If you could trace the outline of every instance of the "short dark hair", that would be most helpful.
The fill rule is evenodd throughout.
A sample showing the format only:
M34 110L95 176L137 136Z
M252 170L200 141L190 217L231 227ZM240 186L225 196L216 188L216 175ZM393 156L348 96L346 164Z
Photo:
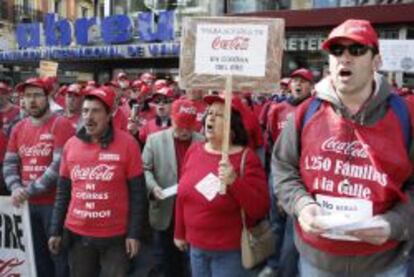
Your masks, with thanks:
M98 97L97 97L93 95L86 95L84 98L83 102L87 100L91 101L92 100L98 100L104 107L107 114L110 114L111 112L111 108Z
M231 113L231 120L230 124L231 136L230 138L233 145L243 146L247 146L249 142L249 139L248 134L244 125L242 116L238 110L232 108Z

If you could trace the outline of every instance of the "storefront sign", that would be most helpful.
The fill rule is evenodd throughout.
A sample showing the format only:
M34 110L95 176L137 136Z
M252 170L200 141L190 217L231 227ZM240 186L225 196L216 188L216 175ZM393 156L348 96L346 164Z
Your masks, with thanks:
M325 38L322 36L290 36L292 37L287 37L285 41L285 50L290 51L319 51L321 50L321 46Z
M30 222L29 211L27 202L20 208L16 208L12 206L11 197L0 196L0 276L11 276L15 277L24 276L29 276L36 277L36 274Z
M50 48L41 48L0 52L0 62L15 61L22 61L51 60L97 60L119 58L127 59L132 58L145 58L168 57L177 57L180 52L180 46L179 42L171 42L169 43L158 43L117 45L105 46L98 46L76 47L72 48L68 47Z
M382 65L380 70L384 71L403 72L414 72L414 40L380 40L379 44L382 61Z
M150 12L142 12L134 19L125 15L116 15L103 18L99 23L97 18L83 18L77 19L74 23L74 31L76 44L85 46L90 44L89 31L92 26L99 26L101 37L105 44L119 44L131 42L133 40L135 31L134 28L137 24L137 30L140 40L144 42L165 41L170 41L174 40L174 20L175 16L174 11L161 11L157 14L158 20L154 28L154 15ZM68 46L72 44L73 27L71 22L66 19L58 20L56 14L49 13L45 16L44 23L24 23L17 25L16 32L16 37L19 48L34 48L42 46L42 41L44 41L44 46Z

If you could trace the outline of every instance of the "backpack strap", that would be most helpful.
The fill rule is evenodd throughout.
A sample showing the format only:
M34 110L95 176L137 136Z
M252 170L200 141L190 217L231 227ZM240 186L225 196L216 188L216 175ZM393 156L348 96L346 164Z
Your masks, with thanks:
M301 130L303 130L303 129L308 121L309 121L319 108L322 102L321 100L315 97L315 98L312 99L307 109L301 124Z
M397 117L398 119L403 132L404 139L404 143L408 152L409 152L411 145L411 124L410 115L407 104L403 98L398 95L394 93L393 93L389 96L388 101L390 106L393 111Z

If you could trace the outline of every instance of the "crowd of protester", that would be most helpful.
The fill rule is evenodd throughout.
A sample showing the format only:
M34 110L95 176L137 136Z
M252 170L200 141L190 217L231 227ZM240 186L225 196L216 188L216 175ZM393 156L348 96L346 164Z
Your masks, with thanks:
M180 90L174 80L160 78L148 72L136 77L122 72L104 84L90 81L62 85L55 77L32 77L14 87L0 81L0 150L2 170L0 194L9 195L14 207L29 202L37 276L223 276L410 276L414 228L410 222L414 212L411 176L413 162L412 139L414 107L414 90L390 86L378 72L380 61L377 34L368 21L347 20L331 32L322 47L329 55L329 74L316 84L313 71L300 67L281 80L277 90L272 94L243 92L232 92L229 156L223 159L224 97L221 92L208 92L200 90ZM249 227L268 216L277 239L274 254L252 271L242 267L240 244L242 226L241 209L245 212ZM367 228L333 236L320 218L327 212L323 202L336 207L352 205L355 209L354 217L373 218L379 227ZM225 184L225 194L210 189L218 184ZM178 183L177 196L164 195Z

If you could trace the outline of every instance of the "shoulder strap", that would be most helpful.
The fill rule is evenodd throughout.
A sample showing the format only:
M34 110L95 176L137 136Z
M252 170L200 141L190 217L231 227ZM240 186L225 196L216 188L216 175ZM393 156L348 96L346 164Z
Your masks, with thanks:
M246 148L244 148L241 159L240 168L240 176L244 176L245 168L246 159L248 150L247 146ZM241 213L242 225L244 229L247 229L246 218L245 213L243 209L241 209Z
M404 141L407 151L408 152L409 152L411 145L411 125L410 114L408 109L407 104L403 98L398 95L394 93L392 93L388 99L389 104L391 108L395 114L397 116L401 126L403 133L404 137Z
M319 108L321 104L322 101L316 97L312 99L304 116L301 126L301 130L303 130L303 129L308 121L309 121Z

